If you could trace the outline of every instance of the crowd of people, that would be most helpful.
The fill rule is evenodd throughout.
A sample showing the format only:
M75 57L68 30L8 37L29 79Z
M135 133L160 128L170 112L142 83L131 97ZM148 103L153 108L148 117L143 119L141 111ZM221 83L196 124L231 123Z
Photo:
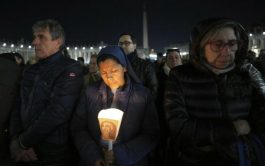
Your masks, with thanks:
M120 35L116 45L104 47L97 55L91 55L89 65L85 66L81 57L77 61L70 58L65 47L65 34L62 26L55 20L49 19L36 22L33 26L33 42L37 62L28 65L24 65L23 57L17 53L5 53L0 55L0 166L111 166L203 166L265 166L265 58L265 50L261 50L257 60L255 53L248 50L248 36L243 26L234 20L223 18L209 18L201 21L195 25L191 33L189 59L182 59L179 49L168 49L165 56L160 52L155 63L138 57L137 49L137 41L133 34L125 32ZM123 114L120 126L116 127L114 121L109 122L103 121L107 125L100 126L98 118L99 111L114 108L121 110ZM101 133L103 127L105 133Z

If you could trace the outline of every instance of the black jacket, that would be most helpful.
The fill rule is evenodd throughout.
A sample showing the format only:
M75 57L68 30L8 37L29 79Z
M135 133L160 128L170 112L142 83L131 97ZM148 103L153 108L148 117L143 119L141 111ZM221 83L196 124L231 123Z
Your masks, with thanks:
M135 51L128 55L127 55L131 63L133 69L136 74L141 81L142 81L143 85L149 89L154 98L156 98L157 94L158 82L154 65L150 62L139 58L136 51Z
M20 135L22 144L27 147L33 147L42 142L50 143L58 145L63 145L67 143L69 138L69 122L81 89L83 84L83 74L79 63L69 58L65 57L60 53L57 53L49 57L28 68L24 73L21 85L21 91L17 106L12 115L10 131L13 137Z
M265 118L264 107L265 95L265 85L259 72L250 64L241 64L241 57L243 60L243 55L239 54L245 52L247 48L241 47L236 54L236 67L225 73L217 75L203 65L201 61L199 44L202 37L201 33L210 28L206 26L203 28L197 28L197 36L193 36L192 47L192 60L190 63L175 67L170 73L165 92L165 109L170 130L171 138L171 149L170 158L171 162L178 159L180 163L199 165L215 165L228 163L228 165L239 163L238 158L238 153L235 145L240 137L237 134L233 121L243 119L248 121L251 129L251 133L259 134L265 131L261 126L265 126L261 119ZM216 26L223 21L221 20L214 25L209 23L205 25ZM249 154L254 155L253 151ZM247 40L242 41L247 43ZM244 42L243 46L247 45ZM248 141L248 136L245 137Z
M238 137L234 127L232 121L239 119L247 119L252 125L252 131L258 130L258 132L263 132L257 128L263 126L259 124L255 128L255 118L252 122L250 113L265 111L262 103L264 100L264 96L260 95L257 89L252 86L251 79L248 73L236 69L225 74L217 76L212 73L202 70L191 64L188 64L175 68L171 73L167 86L165 100L165 108L172 138L172 143L175 151L179 151L184 157L189 159L189 162L202 162L210 154L218 158L219 153L224 153L223 150L228 151L230 157L237 156L230 147L236 142ZM259 119L264 119L265 117L263 113Z
M1 53L0 58L0 148L0 163L2 159L8 155L8 143L8 127L10 116L11 111L15 101L15 99L18 94L19 81L20 79L21 74L21 70L15 60L9 59L4 56L3 57ZM7 55L12 58L12 56L11 52L10 55L9 53L5 55Z

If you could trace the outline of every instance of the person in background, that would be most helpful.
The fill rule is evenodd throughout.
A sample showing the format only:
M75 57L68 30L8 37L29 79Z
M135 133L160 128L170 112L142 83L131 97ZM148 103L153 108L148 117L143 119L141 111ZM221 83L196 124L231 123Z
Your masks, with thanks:
M25 66L28 67L32 65L37 63L38 61L38 57L35 55L31 56L30 56Z
M256 59L256 53L253 51L249 50L247 51L247 55L245 61L247 63L255 64L254 63Z
M166 53L166 61L163 66L163 72L166 76L170 76L169 75L170 70L177 66L182 65L182 61L180 53L180 50L178 49L168 49Z
M24 59L21 54L20 54L16 52L14 54L13 52L15 60L17 64L18 64L22 71L23 71L25 67L25 63Z
M98 55L97 62L102 79L96 83L86 87L85 91L80 100L72 121L71 129L74 141L81 157L80 166L99 166L104 165L110 160L114 161L113 165L126 166L124 165L137 166L145 166L149 164L148 158L150 153L155 147L159 138L159 126L157 114L153 99L148 89L141 84L139 79L134 72L126 56L121 48L117 46L109 46L102 49ZM106 141L102 140L98 118L99 111L108 108L117 108L124 112L118 136L113 145L113 150L110 151L106 150L107 146Z
M74 157L70 138L69 127L71 116L83 85L83 76L80 64L76 61L71 59L63 54L65 39L65 35L62 26L55 20L48 19L36 22L33 26L33 39L32 44L34 45L36 55L39 59L37 63L30 66L24 71L20 89L20 93L11 116L10 132L11 138L10 151L14 160L31 166L62 166L75 165L72 161Z
M136 50L137 46L137 42L136 39L133 34L127 33L123 33L119 36L119 40L118 45L123 48L123 49L129 60L131 64L133 69L138 77L141 81L143 85L147 87L151 92L151 93L155 99L157 95L158 81L156 75L154 64L153 64L150 62L143 59L139 58Z
M8 146L10 142L9 136L9 132L8 128L9 124L10 114L13 108L14 102L15 104L15 99L19 93L18 94L19 88L19 84L21 77L23 69L20 66L16 61L16 57L19 53L3 53L1 54L0 55L0 78L1 76L0 83L0 148L0 165L3 166L9 166L11 165L10 161L9 146Z
M264 101L265 97L265 84L258 70L254 68L252 64L244 63L248 48L248 36L243 27L237 22L231 19L213 18L200 21L194 28L191 34L190 54L191 58L189 63L173 68L170 72L165 92L165 110L170 132L170 151L168 154L168 158L170 165L193 166L223 166L264 165L264 141L262 136L265 131L264 123L265 113Z
M97 56L98 55L94 54L92 56L91 54L90 61L88 66L89 68L89 72L84 76L85 86L86 86L98 81L98 79L99 81L101 77L100 76L97 64Z
M154 62L155 66L156 74L160 69L163 64L164 64L165 60L164 56L163 58L163 53L162 52L158 52L157 55L157 60Z
M161 162L163 162L158 165L163 165L166 157L166 152L168 136L168 128L166 124L165 114L164 109L164 97L165 87L165 83L168 78L170 70L177 66L182 65L181 55L180 54L180 50L178 49L167 49L166 53L165 62L161 65L160 66L157 72L157 77L159 82L158 91L158 96L156 100L156 107L158 112L161 129L161 135L158 149L158 158L157 156L158 161L155 163Z
M81 65L83 74L86 75L89 71L84 62L84 58L82 57L78 57L77 60L80 64Z
M254 62L254 66L260 71L263 76L264 80L265 78L265 49L261 49L259 54L258 58L256 58Z

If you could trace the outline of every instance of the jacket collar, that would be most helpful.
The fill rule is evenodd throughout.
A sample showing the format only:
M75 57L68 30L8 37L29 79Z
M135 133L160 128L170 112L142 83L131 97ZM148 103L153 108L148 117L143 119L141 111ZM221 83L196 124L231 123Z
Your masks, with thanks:
M138 57L136 50L131 53L127 55L128 58L131 63Z
M39 62L38 62L40 67L42 68L45 67L49 66L60 59L62 55L60 51L57 52L50 56L44 59L39 60Z

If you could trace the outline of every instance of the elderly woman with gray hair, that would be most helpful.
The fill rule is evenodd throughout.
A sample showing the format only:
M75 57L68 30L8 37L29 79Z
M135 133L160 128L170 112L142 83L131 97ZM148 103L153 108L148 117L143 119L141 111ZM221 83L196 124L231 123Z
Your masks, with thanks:
M191 60L189 63L177 67L171 70L165 92L165 109L171 137L170 144L169 162L178 164L182 166L208 166L213 165L217 166L260 165L264 165L264 158L265 154L263 142L265 110L264 104L265 98L264 92L265 86L260 74L251 64L244 64L244 60L248 49L248 37L243 27L238 23L229 19L209 19L202 21L195 26L191 34L190 52Z

